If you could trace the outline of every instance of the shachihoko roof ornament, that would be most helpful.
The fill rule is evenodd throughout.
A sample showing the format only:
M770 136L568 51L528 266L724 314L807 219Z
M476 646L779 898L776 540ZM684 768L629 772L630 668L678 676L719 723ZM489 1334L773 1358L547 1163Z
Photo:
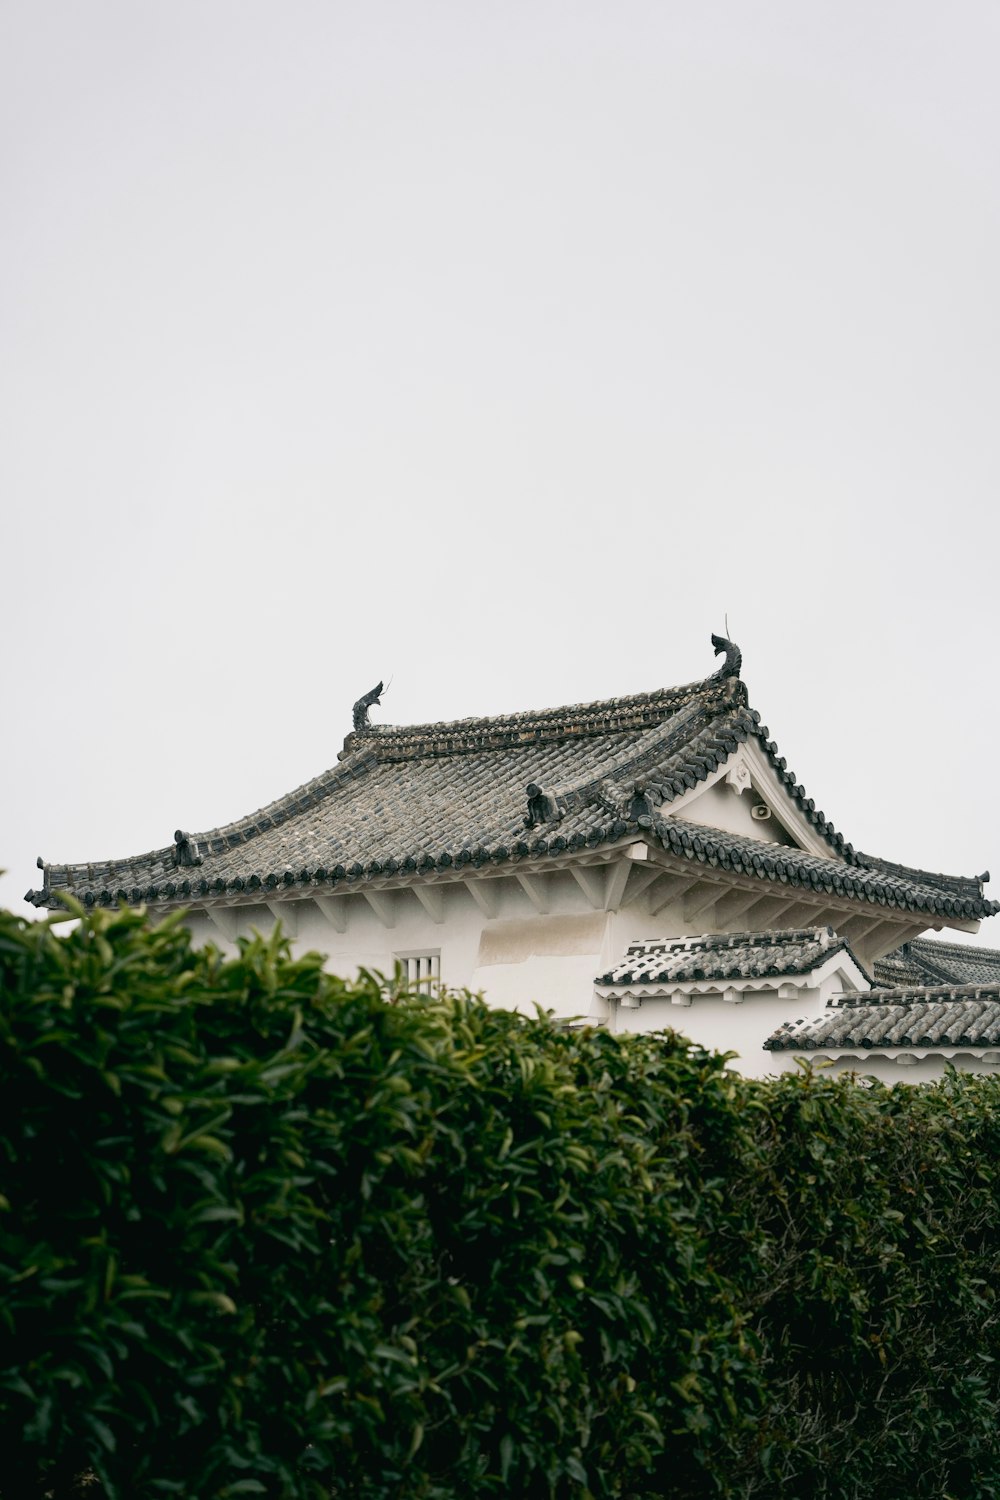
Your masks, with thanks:
M196 867L202 864L202 857L198 850L197 843L189 834L181 830L176 830L174 835L175 851L175 862L178 867Z
M736 645L725 637L711 634L711 642L717 655L725 653L725 661L718 670L718 675L726 677L740 677L742 662L742 653Z
M353 726L356 733L373 727L370 722L368 710L372 707L379 704L384 690L384 683L380 680L374 688L357 700L353 706Z

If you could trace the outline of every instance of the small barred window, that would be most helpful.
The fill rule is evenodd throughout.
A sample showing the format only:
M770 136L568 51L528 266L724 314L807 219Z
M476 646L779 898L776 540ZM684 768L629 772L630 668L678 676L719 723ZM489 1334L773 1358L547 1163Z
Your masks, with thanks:
M429 993L436 989L440 981L440 952L435 952L422 953L397 954L396 958L402 971L402 978L406 989L417 990Z

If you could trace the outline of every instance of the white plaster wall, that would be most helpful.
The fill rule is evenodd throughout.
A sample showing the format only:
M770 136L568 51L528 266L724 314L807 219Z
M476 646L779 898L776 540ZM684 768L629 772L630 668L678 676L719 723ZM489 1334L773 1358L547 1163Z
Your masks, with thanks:
M484 994L492 1005L531 1012L537 1004L563 1018L577 1016L595 1019L607 1017L607 1004L597 1001L593 983L606 949L609 915L592 910L490 920L481 929L476 964L469 987Z
M746 1076L759 1077L781 1070L774 1060L785 1055L766 1052L762 1046L764 1039L782 1023L799 1019L814 1007L804 1007L801 1000L780 1000L775 990L752 994L741 1003L728 1002L715 995L693 996L691 1006L676 1005L669 1000L643 1000L637 1010L613 1003L615 1030L620 1034L673 1029L708 1049L736 1052L739 1057L730 1064Z
M651 918L642 899L612 913L595 910L571 873L547 875L543 892L552 911L540 915L517 884L508 878L485 881L497 914L488 918L460 882L434 886L443 903L443 923L434 922L410 890L391 893L395 924L387 929L362 895L344 897L346 932L338 933L312 900L288 902L295 930L294 950L323 952L328 970L350 980L361 967L391 975L398 952L440 951L440 978L446 986L481 992L491 1005L532 1013L536 1003L562 1018L580 1017L615 1025L614 1010L621 1030L644 1032L672 1027L707 1047L740 1052L740 1070L751 1073L774 1070L760 1043L779 1023L813 1013L802 1002L752 997L739 1004L697 997L689 1008L661 1001L644 1001L638 1010L626 1011L595 995L594 978L610 969L633 940L684 936L692 931L679 902L671 903ZM266 905L228 909L240 935L272 931L275 919ZM210 940L227 952L235 948L204 913L193 913L190 924L197 942Z
M594 909L572 875L562 872L546 878L543 891L551 913L539 914L524 891L511 879L483 880L496 915L488 918L460 881L433 886L442 903L442 922L435 922L411 891L388 892L395 924L387 928L362 895L343 897L346 931L340 933L311 899L288 902L296 952L315 950L325 954L329 971L350 979L363 967L391 974L397 953L439 950L441 981L451 987L485 991L492 1003L532 1007L535 999L561 1014L587 1014L592 1010L594 976L617 956L608 945L609 914ZM236 921L236 935L273 931L275 919L267 905L225 908L223 922ZM211 941L227 952L236 948L205 912L193 912L188 920L196 943Z
M409 889L389 893L395 925L387 928L362 895L342 897L347 929L339 933L312 899L289 901L294 950L322 952L329 970L349 980L363 967L391 975L397 953L440 952L440 977L446 986L481 992L490 1004L531 1012L536 1002L563 1018L579 1016L628 1032L673 1028L706 1047L739 1053L738 1069L755 1077L795 1066L793 1053L765 1053L761 1043L779 1024L819 1012L829 985L813 999L779 1000L776 993L752 994L738 1005L708 996L696 996L689 1007L645 999L637 1011L611 1005L594 994L594 978L610 969L633 940L685 936L693 930L680 902L671 903L651 918L642 899L614 912L597 911L572 875L567 871L547 873L540 888L550 912L539 914L522 888L510 877L481 880L495 914L488 918L460 881L433 886L442 904L443 922L435 922ZM275 919L267 904L224 909L223 922L235 922L238 935L272 931ZM941 1075L941 1062L907 1068L867 1058L856 1066L874 1074L885 1065L887 1082ZM193 911L188 920L196 943L211 941L227 952L235 947L205 912ZM743 930L738 917L732 930Z

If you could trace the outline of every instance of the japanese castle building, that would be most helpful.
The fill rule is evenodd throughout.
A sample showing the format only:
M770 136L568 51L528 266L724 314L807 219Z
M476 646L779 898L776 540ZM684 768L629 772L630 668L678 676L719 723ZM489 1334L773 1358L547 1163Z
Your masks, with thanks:
M789 1067L806 1055L891 1080L937 1076L947 1060L972 1071L1000 1067L1000 952L922 938L927 929L973 932L1000 907L983 893L988 874L971 878L933 874L863 854L845 840L796 781L748 699L736 646L713 636L723 666L698 683L585 705L419 726L388 726L368 721L382 684L355 704L353 728L333 769L248 817L131 858L73 865L42 864L45 884L26 899L53 908L66 891L87 905L146 904L153 915L186 906L196 939L226 944L280 920L298 947L322 950L331 969L350 978L361 966L391 973L398 962L410 985L468 987L499 1006L544 1007L622 1032L676 1028L703 1044L736 1052L740 1069L757 1075Z

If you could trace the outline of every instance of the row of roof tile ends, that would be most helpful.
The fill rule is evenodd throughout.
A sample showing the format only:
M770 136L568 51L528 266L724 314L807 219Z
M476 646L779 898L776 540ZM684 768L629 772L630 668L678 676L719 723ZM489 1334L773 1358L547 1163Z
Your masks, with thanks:
M56 906L64 890L88 905L243 900L311 888L355 888L364 881L403 880L593 850L635 837L654 839L673 856L733 873L936 916L976 919L1000 912L1000 904L984 897L984 876L970 878L933 874L862 854L845 841L792 775L756 711L748 707L736 648L713 636L718 651L726 649L726 665L701 683L567 708L419 726L364 725L348 736L339 763L311 782L246 818L198 836L177 831L173 846L119 861L60 866L38 861L45 874L44 889L27 891L26 900L37 906ZM751 737L759 745L802 814L831 849L830 858L661 815L661 809L705 780ZM569 779L547 785L553 771Z
M819 1018L784 1023L762 1044L766 1050L802 1052L820 1048L982 1048L1000 1046L1000 951L917 939L874 963L873 989L836 996ZM596 980L598 985L611 990L636 985L678 984L693 981L724 983L736 979L765 979L807 974L838 951L846 951L864 974L865 970L847 942L828 926L784 931L712 935L632 944L622 962Z

